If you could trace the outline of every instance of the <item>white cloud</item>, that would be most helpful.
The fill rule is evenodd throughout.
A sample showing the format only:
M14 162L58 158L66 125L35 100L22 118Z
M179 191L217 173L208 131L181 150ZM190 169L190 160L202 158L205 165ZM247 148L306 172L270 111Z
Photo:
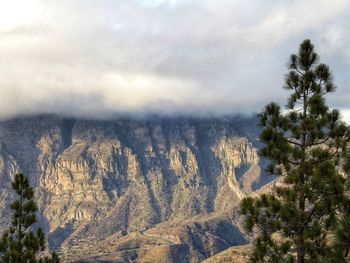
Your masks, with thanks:
M348 30L350 3L346 0L331 1L327 0L292 1L224 0L215 1L207 0L146 0L56 1L50 0L0 1L0 118L25 113L53 112L87 116L105 116L116 112L138 112L142 111L196 113L210 112L215 114L251 112L258 111L270 100L283 101L287 94L282 89L285 64L290 53L296 51L300 42L307 37L313 40L324 61L330 64L334 71L339 89L330 99L332 106L346 108L349 100L347 81L349 74L345 68L349 68Z

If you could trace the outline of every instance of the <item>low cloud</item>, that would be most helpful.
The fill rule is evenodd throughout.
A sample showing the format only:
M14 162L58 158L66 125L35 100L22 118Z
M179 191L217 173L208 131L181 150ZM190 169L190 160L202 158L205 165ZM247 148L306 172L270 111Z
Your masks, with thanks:
M272 100L284 103L287 93L282 88L286 62L290 53L295 52L303 38L311 38L323 62L331 65L339 89L327 99L332 107L341 108L350 122L348 85L350 60L350 50L348 46L350 35L348 31L350 4L347 0L274 1L242 0L235 1L229 0L170 0L78 1L28 0L22 9L23 0L0 1L0 99L0 118L8 118L20 114L53 113L87 117L105 117L116 113L213 114L251 113L259 111L264 105Z

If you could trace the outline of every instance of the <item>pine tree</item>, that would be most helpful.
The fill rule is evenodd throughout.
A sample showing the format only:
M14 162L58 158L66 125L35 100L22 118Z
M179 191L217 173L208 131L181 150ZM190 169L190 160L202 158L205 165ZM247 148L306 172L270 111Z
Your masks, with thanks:
M341 120L341 116L338 110L330 110L326 104L325 96L335 90L332 74L328 66L319 62L319 58L310 40L305 40L300 45L298 54L292 54L289 61L289 72L285 77L285 88L291 92L285 111L276 103L269 103L259 115L262 130L260 138L264 146L261 151L261 155L269 159L271 164L266 168L269 172L280 176L281 183L274 186L272 193L264 194L258 198L245 198L241 204L241 212L245 219L245 226L248 231L257 233L253 244L254 248L251 257L251 262L344 262L344 253L339 252L339 242L335 242L330 233L336 232L340 217L336 214L341 211L346 198L344 185L346 178L340 171L341 164L347 150L347 144L350 139L350 132L346 126Z
M341 253L343 253L344 257L350 258L350 181L349 177L346 181L345 185L347 194L342 208L342 214L338 224L337 225L335 233L336 243L338 245L340 254ZM343 169L345 173L346 173L348 177L350 174L350 152L346 157L344 161Z
M59 262L58 256L53 252L50 257L45 257L39 258L38 253L45 250L45 235L40 227L35 233L29 230L36 221L36 215L37 207L33 199L34 197L34 189L30 186L28 178L21 174L16 174L12 183L12 187L20 198L11 204L12 214L12 226L5 232L0 240L0 262L9 263L31 263L40 262L55 263Z

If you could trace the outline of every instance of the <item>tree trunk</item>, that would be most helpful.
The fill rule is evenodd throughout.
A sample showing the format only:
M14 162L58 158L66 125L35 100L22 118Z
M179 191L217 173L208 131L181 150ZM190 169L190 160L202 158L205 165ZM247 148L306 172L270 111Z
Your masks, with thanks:
M302 224L299 226L301 227L300 231L298 235L297 246L297 263L304 263L304 255L305 257L304 248L304 239L303 232L304 225ZM301 166L303 170L299 178L299 182L298 182L302 189L302 187L305 183L305 179L304 168L305 163L307 142L306 139L307 133L304 129L302 136L302 149L303 153L301 159ZM304 214L305 208L305 195L303 191L304 190L300 190L299 191L298 198L299 203L298 205L300 216ZM304 119L306 118L307 114L307 105L308 101L305 82L303 88L303 115ZM302 218L299 220L303 220Z
M24 201L23 194L24 190L22 184L21 186L21 190L20 201L20 205L19 209L20 209L19 213L18 224L18 237L19 247L19 251L18 251L21 258L21 262L22 262L23 254L23 246L22 241L23 235L22 230L23 212L23 205Z
M300 235L299 234L297 245L297 263L302 263L306 262L304 260L304 246L303 237Z

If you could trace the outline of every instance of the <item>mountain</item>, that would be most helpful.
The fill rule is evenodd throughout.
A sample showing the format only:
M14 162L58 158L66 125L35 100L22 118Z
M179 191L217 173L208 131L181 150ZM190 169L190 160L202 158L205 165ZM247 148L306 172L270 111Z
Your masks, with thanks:
M232 246L245 244L249 238L242 233L237 215L236 207L240 200L264 185L272 179L264 174L261 168L264 164L257 154L259 149L257 118L230 117L212 118L168 117L122 118L111 120L90 120L66 118L52 115L17 118L0 122L0 201L3 208L0 212L0 231L6 228L10 222L9 205L14 198L10 184L12 175L20 171L27 175L36 190L36 199L40 209L39 222L48 234L49 247L58 251L66 261L94 262L198 262Z

